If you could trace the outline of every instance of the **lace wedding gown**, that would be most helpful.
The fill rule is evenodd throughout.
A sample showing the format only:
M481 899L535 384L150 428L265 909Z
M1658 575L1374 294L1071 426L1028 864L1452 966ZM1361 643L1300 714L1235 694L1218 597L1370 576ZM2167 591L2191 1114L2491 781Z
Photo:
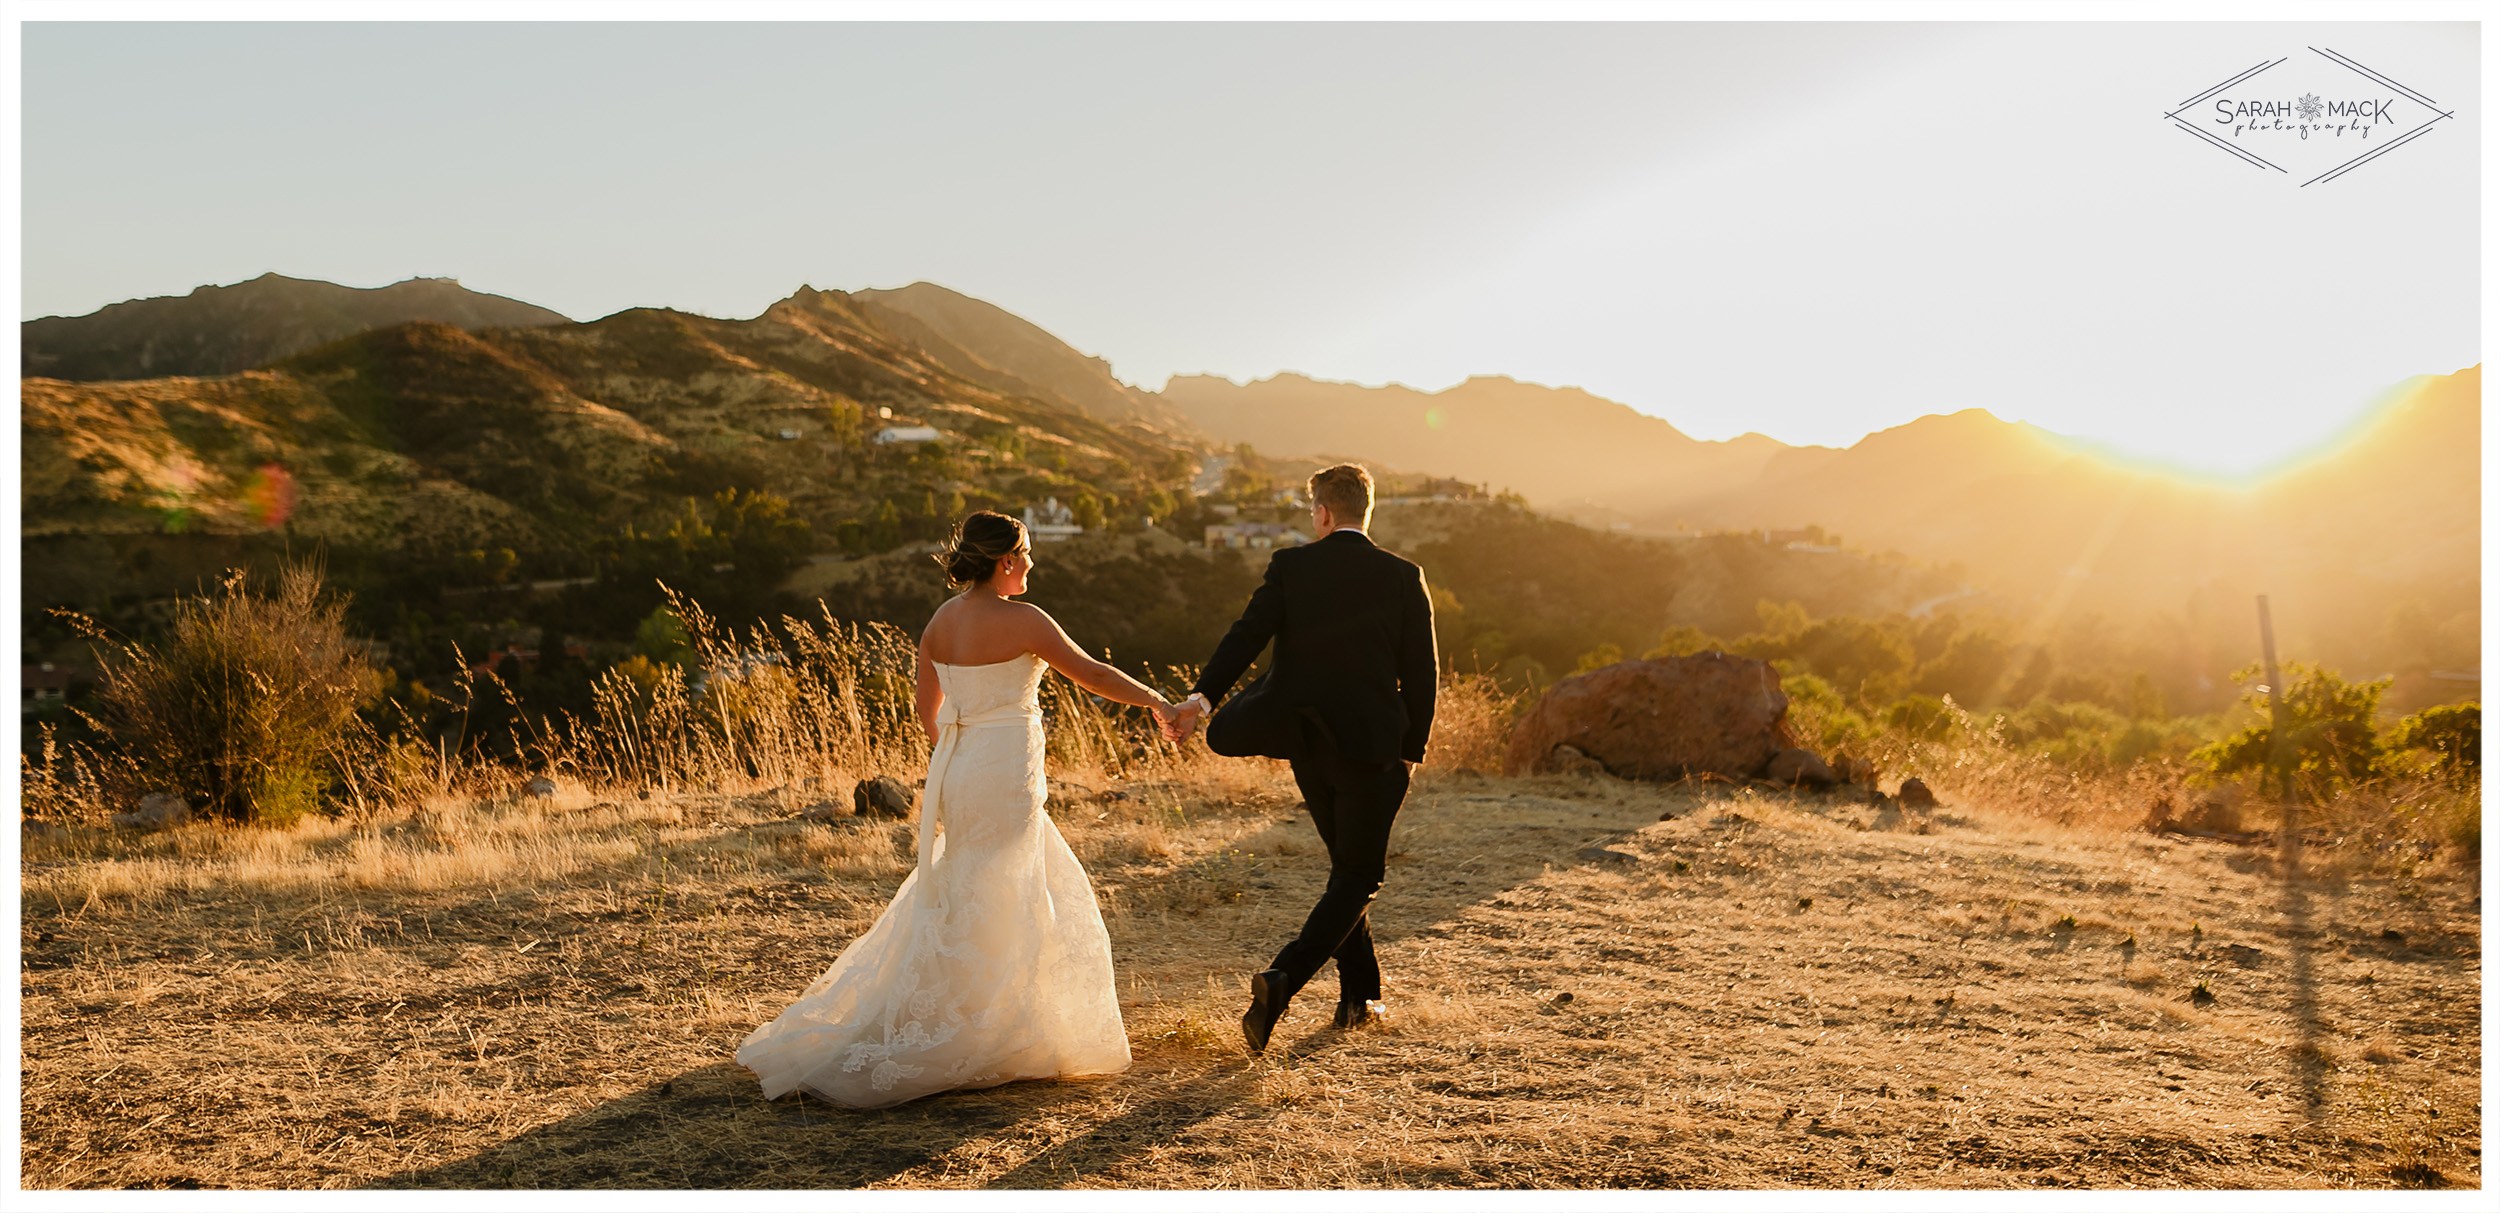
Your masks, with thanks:
M745 1038L735 1058L756 1073L768 1099L801 1088L839 1104L883 1108L941 1090L989 1086L1019 1079L1115 1073L1129 1066L1130 1052L1117 1001L1108 938L1089 880L1044 810L1043 736L1036 694L1046 665L1032 654L985 666L936 665L943 701L921 807L917 865L881 916L786 1011Z

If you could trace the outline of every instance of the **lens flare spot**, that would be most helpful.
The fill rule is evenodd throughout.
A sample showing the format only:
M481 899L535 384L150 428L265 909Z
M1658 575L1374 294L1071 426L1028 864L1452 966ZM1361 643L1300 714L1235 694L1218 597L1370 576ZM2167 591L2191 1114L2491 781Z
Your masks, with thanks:
M296 485L290 473L280 465L273 463L261 466L244 488L244 501L252 517L264 528L274 529L282 525L292 516L296 503Z
M1446 423L1446 418L1443 410L1437 406L1427 409L1424 419L1427 428L1431 430L1440 430L1444 428Z
M167 491L177 494L186 494L199 490L205 479L205 470L199 464L185 456L177 455L164 465L163 480Z

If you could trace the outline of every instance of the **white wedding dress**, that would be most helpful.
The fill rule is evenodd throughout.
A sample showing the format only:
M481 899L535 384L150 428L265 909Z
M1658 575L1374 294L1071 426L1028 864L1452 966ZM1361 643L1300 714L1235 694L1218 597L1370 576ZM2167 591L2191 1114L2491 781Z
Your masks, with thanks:
M751 1032L735 1053L738 1061L755 1072L768 1099L799 1088L846 1106L881 1108L943 1090L989 1086L1019 1079L1116 1073L1132 1060L1114 984L1108 936L1089 880L1045 811L1044 747L1037 692L1047 666L1029 654L987 666L936 665L943 700L920 811L918 863L881 916L781 1016Z

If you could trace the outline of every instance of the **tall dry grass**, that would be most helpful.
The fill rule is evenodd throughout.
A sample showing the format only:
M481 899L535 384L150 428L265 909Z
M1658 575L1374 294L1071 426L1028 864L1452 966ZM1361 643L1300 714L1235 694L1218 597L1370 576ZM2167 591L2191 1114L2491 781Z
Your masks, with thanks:
M1440 680L1425 767L1427 777L1463 771L1490 775L1501 771L1512 725L1531 700L1529 693L1507 690L1494 677L1481 673L1449 673Z
M855 776L907 769L924 742L911 710L914 644L909 636L890 625L788 617L742 631L724 624L673 590L668 597L694 651L691 666L661 665L648 685L620 667L595 679L591 714L537 722L516 739L516 748L547 774L567 776L589 785L634 790L781 785L844 771Z
M597 677L588 714L521 718L510 740L518 765L420 743L410 730L386 739L368 728L346 740L357 760L343 763L336 803L354 816L511 795L529 778L548 777L569 793L598 796L803 789L837 802L850 784L884 774L917 783L929 749L912 710L914 642L891 625L790 617L739 629L670 592L693 654L688 664L613 668ZM2054 829L2112 833L2191 821L2223 832L2269 830L2281 821L2281 807L2253 796L2244 781L2218 781L2172 756L2123 763L2078 761L2012 739L2005 714L1974 714L1946 699L1939 717L1908 727L1845 728L1847 752L1873 760L1888 787L1917 776L1951 802ZM1195 741L1176 746L1161 737L1147 713L1099 699L1055 676L1042 690L1052 779L1089 796L1121 784L1176 816L1194 799L1260 796L1278 773L1216 759ZM2451 772L2390 774L2302 809L2303 830L2315 843L2411 863L2439 852L2469 856L2480 849L2479 779ZM1512 723L1533 699L1481 673L1443 677L1424 780L1499 770ZM29 756L22 786L30 818L100 821L108 800L128 797L136 769L129 758L60 746L47 733ZM1837 735L1810 695L1792 703L1792 725L1804 738ZM1196 672L1174 667L1148 675L1175 695ZM511 695L489 672L482 692Z
M930 745L913 712L916 642L892 625L790 617L744 629L726 625L680 594L669 595L694 655L688 666L660 666L655 680L640 683L625 669L610 670L595 681L592 713L540 722L514 740L533 768L590 787L624 791L749 790L892 776L914 781L924 770ZM1212 774L1204 749L1163 740L1149 712L1102 700L1063 678L1049 677L1040 692L1053 773L1089 784ZM1191 671L1172 670L1151 676L1173 694Z
M1919 777L1948 801L2050 829L2106 834L2174 827L2224 834L2263 834L2281 829L2288 811L2309 847L2324 849L2328 862L2349 868L2410 867L2442 857L2469 862L2480 853L2480 779L2472 772L2394 771L2324 794L2312 788L2292 807L2262 792L2255 777L2221 777L2173 756L2154 756L2123 763L2079 762L2009 738L2005 713L1972 713L1946 698L1942 727L1916 734L1899 729L1884 729L1858 745L1884 774L1884 783Z

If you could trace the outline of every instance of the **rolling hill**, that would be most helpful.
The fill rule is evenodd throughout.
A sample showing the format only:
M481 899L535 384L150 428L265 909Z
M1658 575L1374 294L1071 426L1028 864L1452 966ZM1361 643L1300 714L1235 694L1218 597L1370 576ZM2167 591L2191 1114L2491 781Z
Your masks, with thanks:
M1012 507L1049 493L1132 497L1187 478L1190 452L1150 430L1095 420L1059 399L1012 395L964 376L842 293L804 289L749 320L718 320L658 309L632 309L590 323L468 330L424 322L370 330L239 375L85 382L33 377L22 381L22 493L29 601L60 600L63 579L118 569L121 593L170 592L190 571L137 553L195 546L200 538L270 536L346 550L434 558L473 549L514 548L527 566L577 572L587 547L629 525L665 529L678 502L730 488L777 493L830 544L846 523L946 511L953 493ZM880 427L918 422L936 427L948 440L928 445L875 443Z
M232 375L353 334L404 323L431 323L467 329L571 324L562 314L509 298L467 290L449 278L413 278L379 288L356 288L270 273L240 284L200 286L186 295L130 300L78 317L46 317L22 323L22 376L77 380Z
M1792 448L1756 433L1719 443L1695 440L1658 418L1575 388L1552 388L1484 375L1440 392L1323 381L1288 373L1242 385L1214 376L1174 376L1161 392L1198 428L1222 444L1245 443L1274 455L1327 454L1366 459L1516 491L1538 506L1601 519L1750 484L1778 456L1809 462L1821 448Z
M2340 445L2252 486L2201 482L2137 468L2072 440L1977 409L1926 417L1870 435L1845 449L1785 446L1753 434L1727 443L1697 443L1665 422L1583 392L1478 378L1441 393L1320 382L1289 374L1243 386L1210 377L1176 376L1165 392L1210 434L1273 453L1306 452L1379 460L1517 489L1534 505L1593 523L1626 523L1650 533L1821 528L1852 547L1936 565L2016 608L2042 630L2092 615L2155 629L2235 636L2253 628L2253 595L2271 593L2287 650L2341 651L2390 668L2474 662L2479 598L2480 366L2400 384Z
M1033 324L942 287L919 283L895 291L799 291L744 321L638 308L579 325L530 308L513 326L401 323L363 330L241 373L109 380L23 379L21 435L27 606L94 602L186 589L245 544L313 542L413 567L506 546L537 576L577 575L602 541L683 532L685 503L728 488L785 496L821 551L872 552L939 532L959 502L1015 507L1047 495L1171 519L1206 443L1247 443L1268 457L1333 456L1517 490L1539 511L1659 535L1818 528L1861 553L1894 553L1997 605L2035 635L2104 621L2226 670L2251 630L2253 594L2271 594L2287 653L2329 654L2363 675L2479 662L2480 367L2402 383L2334 449L2254 485L2224 485L2153 473L1981 408L1920 418L1841 448L1787 446L1759 435L1703 443L1662 420L1585 392L1483 376L1434 394L1278 376L1247 385L1180 375L1160 393L1138 392ZM273 278L105 309L82 322L162 305L290 293L369 300L394 291L493 301L426 279L371 293ZM194 310L193 348L233 351L269 340L259 310ZM930 448L872 440L885 424L933 424L948 439ZM1751 611L1747 575L1709 613L1739 620Z
M1175 434L1188 434L1193 426L1165 398L1130 387L1114 378L1106 359L1084 355L1035 325L993 305L924 281L903 288L852 292L850 299L887 329L915 341L958 374L1005 392L1063 401L1076 411L1106 422L1132 422Z

